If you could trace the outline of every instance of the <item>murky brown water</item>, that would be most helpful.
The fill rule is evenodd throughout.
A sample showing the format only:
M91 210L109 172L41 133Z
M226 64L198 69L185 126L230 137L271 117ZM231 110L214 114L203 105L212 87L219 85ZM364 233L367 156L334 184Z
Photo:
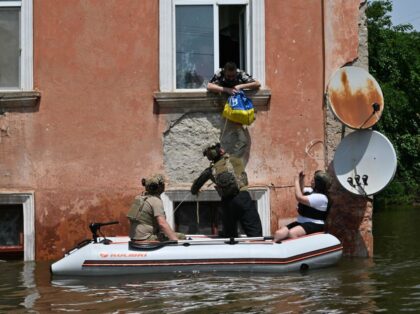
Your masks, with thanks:
M335 267L322 270L314 270L305 274L293 273L282 275L253 275L233 276L201 274L193 274L168 277L133 277L74 279L50 279L49 263L0 262L0 312L23 312L28 313L67 312L116 313L315 313L324 313L420 312L420 210L405 211L387 211L374 215L375 255L373 259L344 259Z

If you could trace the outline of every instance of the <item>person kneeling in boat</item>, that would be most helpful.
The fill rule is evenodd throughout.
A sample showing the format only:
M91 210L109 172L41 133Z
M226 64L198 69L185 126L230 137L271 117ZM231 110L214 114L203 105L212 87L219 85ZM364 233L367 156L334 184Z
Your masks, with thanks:
M196 196L200 189L209 179L215 183L215 187L221 198L222 204L222 216L223 230L220 235L224 237L238 237L238 232L237 223L240 222L245 234L249 237L258 237L262 236L262 224L256 207L248 191L248 184L247 175L242 160L237 157L230 156L226 153L219 143L206 147L203 151L203 155L211 162L209 167L205 169L193 183L191 187L191 193Z
M130 231L129 235L132 240L137 241L161 241L185 239L185 235L174 232L167 222L162 201L160 195L165 191L165 183L162 175L158 174L146 179L142 178L142 184L145 188L145 193L137 196L132 204L127 216L130 222Z
M295 197L298 202L297 209L299 214L296 221L282 227L274 233L274 242L279 242L284 239L289 238L296 238L305 235L325 231L325 222L331 203L328 195L328 191L331 185L331 178L325 171L317 170L311 183L312 187L303 187L305 175L302 171L295 179Z

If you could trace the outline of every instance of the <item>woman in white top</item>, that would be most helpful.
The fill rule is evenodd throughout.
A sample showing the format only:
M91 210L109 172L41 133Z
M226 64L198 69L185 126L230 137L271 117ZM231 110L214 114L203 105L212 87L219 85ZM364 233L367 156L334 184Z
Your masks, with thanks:
M296 238L308 234L325 231L325 222L330 204L328 196L328 190L331 185L331 180L329 175L325 171L317 170L311 183L312 187L310 188L303 186L305 176L304 172L300 172L298 177L295 178L295 196L298 203L297 207L298 215L297 220L277 230L274 235L274 241L279 242L284 239L289 238Z

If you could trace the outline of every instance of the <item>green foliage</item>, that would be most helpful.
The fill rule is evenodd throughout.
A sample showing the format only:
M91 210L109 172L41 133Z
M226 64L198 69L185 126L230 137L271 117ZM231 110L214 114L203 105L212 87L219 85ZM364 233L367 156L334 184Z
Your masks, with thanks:
M388 0L370 2L366 12L368 20L369 71L376 78L382 89L385 101L385 108L381 119L375 128L389 138L397 152L398 164L397 172L394 181L382 192L376 198L377 205L383 205L415 203L419 202L419 184L417 178L420 178L420 135L419 131L420 121L420 33L414 30L410 24L393 26L389 13L392 9L392 2Z

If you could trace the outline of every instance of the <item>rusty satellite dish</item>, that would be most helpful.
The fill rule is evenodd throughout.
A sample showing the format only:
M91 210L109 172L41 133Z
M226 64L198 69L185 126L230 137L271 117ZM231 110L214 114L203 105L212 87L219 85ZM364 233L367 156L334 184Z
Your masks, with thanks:
M352 66L341 68L334 73L327 87L327 92L326 96L327 102L335 115L342 123L351 128L356 129L366 129L371 127L380 119L384 106L384 101L382 92L380 87L376 80L364 69Z
M358 130L344 137L338 146L334 156L333 163L336 177L340 183L344 188L352 193L360 195L371 195L380 191L388 185L395 175L397 164L396 154L392 144L386 137L377 131L367 130Z

